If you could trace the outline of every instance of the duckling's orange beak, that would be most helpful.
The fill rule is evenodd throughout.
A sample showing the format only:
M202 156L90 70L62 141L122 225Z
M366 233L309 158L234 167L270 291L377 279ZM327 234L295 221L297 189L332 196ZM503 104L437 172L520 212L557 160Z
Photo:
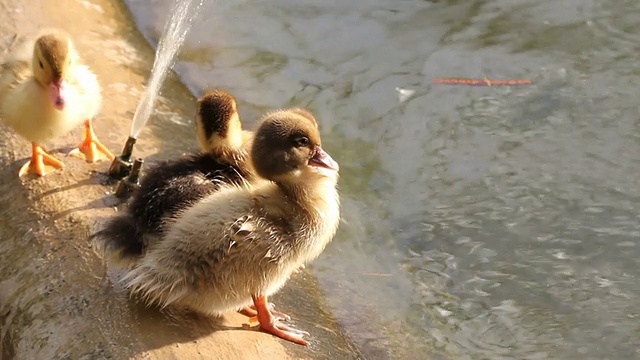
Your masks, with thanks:
M339 167L338 163L332 159L330 155L324 151L321 147L317 146L314 156L310 159L308 163L310 166L323 167L331 170L338 171Z
M66 83L61 79L54 81L49 85L49 93L50 99L52 103L56 109L62 111L64 108L66 102L65 99L65 95Z

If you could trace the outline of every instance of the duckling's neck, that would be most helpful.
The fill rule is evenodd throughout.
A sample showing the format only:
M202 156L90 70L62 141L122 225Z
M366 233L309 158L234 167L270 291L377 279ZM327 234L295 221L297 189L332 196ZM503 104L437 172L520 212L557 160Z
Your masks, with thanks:
M247 150L243 148L235 148L224 146L220 146L218 147L212 148L209 152L216 158L226 162L235 167L241 169L247 169L250 174L252 172L251 163L248 159L249 155Z
M336 233L340 219L339 198L336 185L337 178L321 176L316 176L293 183L277 183L280 194L284 197L280 205L283 214L290 214L294 216L288 220L296 223L293 228L300 228L300 232L293 234L298 245L294 262L298 264L303 264L317 258ZM289 207L285 211L284 207Z
M315 174L311 174L300 179L294 182L277 182L278 186L290 204L299 207L303 214L305 214L315 219L322 220L332 215L336 211L339 204L339 200L336 186L337 182L337 178L328 177Z

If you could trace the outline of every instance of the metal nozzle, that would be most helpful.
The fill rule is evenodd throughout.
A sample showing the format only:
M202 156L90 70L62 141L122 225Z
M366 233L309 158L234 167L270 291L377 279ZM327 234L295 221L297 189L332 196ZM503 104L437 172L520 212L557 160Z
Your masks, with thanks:
M133 151L133 147L137 139L129 136L124 147L121 155L115 158L109 168L108 173L111 178L116 179L121 179L127 176L132 170L133 165L131 161L131 156Z
M134 190L140 185L138 181L141 170L143 163L143 158L137 158L134 162L130 171L130 175L126 179L122 179L119 183L115 192L115 196L121 199L125 199L129 197Z

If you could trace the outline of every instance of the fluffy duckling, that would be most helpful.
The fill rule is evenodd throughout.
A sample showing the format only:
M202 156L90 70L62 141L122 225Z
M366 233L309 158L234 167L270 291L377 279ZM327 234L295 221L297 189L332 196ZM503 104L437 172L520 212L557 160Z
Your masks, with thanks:
M32 143L32 157L19 171L20 177L30 172L42 176L46 175L46 165L62 169L63 163L49 154L40 146L43 142L66 133L83 121L86 129L84 139L77 148L69 154L85 158L90 162L98 160L102 154L111 160L114 156L98 141L92 128L91 121L98 112L101 105L101 96L100 87L96 76L87 66L82 64L69 35L58 30L48 30L40 33L37 37L24 41L11 53L0 66L0 116L6 124Z
M149 246L143 258L124 278L133 291L148 302L162 306L176 305L215 315L244 308L253 302L262 330L299 344L308 345L303 336L309 334L282 324L270 307L267 298L281 288L295 269L319 256L335 234L339 222L338 165L322 148L317 124L296 110L281 110L269 114L261 121L252 145L251 158L257 175L264 179L250 184L224 185L217 191L181 211L167 226L166 232L159 241Z
M160 162L146 173L124 212L110 220L103 229L92 236L104 239L106 248L115 262L124 265L135 263L143 254L146 245L163 232L166 220L173 217L177 211L217 190L222 183L230 183L237 184L252 180L253 174L248 158L248 154L252 133L243 130L236 106L235 97L221 90L215 90L207 93L199 99L195 120L197 137L202 152L177 159Z

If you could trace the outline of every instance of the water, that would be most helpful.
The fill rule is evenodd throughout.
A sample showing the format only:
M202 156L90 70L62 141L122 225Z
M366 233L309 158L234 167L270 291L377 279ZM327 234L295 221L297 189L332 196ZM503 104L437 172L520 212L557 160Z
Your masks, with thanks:
M184 43L185 37L197 16L205 0L175 0L172 9L167 15L167 20L164 26L163 34L158 43L156 49L156 53L150 77L142 97L136 109L131 128L130 137L137 138L149 119L157 96L169 70L174 63L176 55Z
M640 296L639 197L640 110L637 97L640 69L636 54L640 46L640 2L633 0L474 0L462 1L374 0L357 2L296 0L254 1L220 2L204 15L208 22L195 24L175 69L197 96L207 87L222 87L237 95L245 124L249 126L266 109L293 105L306 106L317 114L323 134L323 146L340 163L344 221L337 237L312 267L336 316L361 350L371 359L640 359L640 313L636 304ZM168 1L128 2L140 27L151 40L157 38L160 21L169 9ZM532 79L531 86L503 87L432 85L431 78L450 77L486 78L493 79Z

